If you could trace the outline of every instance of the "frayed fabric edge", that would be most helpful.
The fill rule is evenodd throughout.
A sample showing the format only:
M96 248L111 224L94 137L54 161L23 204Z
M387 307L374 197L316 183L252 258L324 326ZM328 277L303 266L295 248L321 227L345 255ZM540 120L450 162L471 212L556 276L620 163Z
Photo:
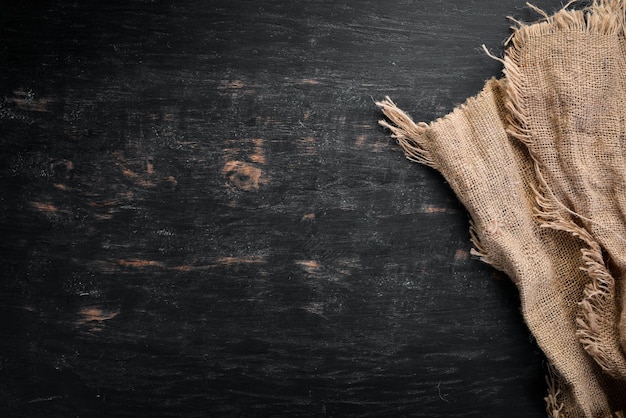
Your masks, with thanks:
M579 302L580 312L576 320L577 331L576 335L585 350L605 372L616 378L622 378L626 373L626 365L624 361L619 341L609 336L604 335L603 330L614 328L617 312L615 302L612 296L615 292L615 281L608 270L604 262L601 248L586 229L579 226L561 212L555 203L555 199L551 194L544 179L540 176L540 169L536 167L539 179L539 188L533 188L536 202L535 214L542 226L566 232L581 240L586 247L581 249L582 270L589 276L590 282L585 285L581 302Z
M553 194L542 174L541 166L529 147L529 152L535 164L535 171L539 187L534 189L537 205L536 215L543 226L568 232L582 240L587 247L581 250L583 266L581 269L587 273L591 281L585 287L580 305L580 314L576 320L577 336L585 350L605 372L614 377L622 379L626 378L626 362L619 342L610 336L604 335L603 330L615 328L617 314L614 298L615 282L604 261L600 246L587 230L576 224L559 206L563 206ZM567 6L551 16L544 14L544 19L540 22L532 25L518 24L508 41L509 45L503 60L507 94L506 107L509 113L507 120L507 133L528 146L532 144L532 136L528 122L528 111L524 95L525 81L519 66L522 49L531 37L542 36L562 30L580 31L621 36L625 33L625 22L626 0L596 0L585 10L566 10Z
M568 9L576 0L572 0L551 16L541 9L529 3L525 4L541 15L543 19L527 24L510 17L508 18L517 25L512 27L513 33L504 44L508 45L513 40L526 40L530 36L542 36L559 31L568 30L609 35L626 35L626 30L625 26L626 0L594 0L588 7L578 10Z
M552 363L548 362L545 378L548 393L544 399L546 406L546 411L548 418L574 418L565 413L566 404L562 398L563 394L561 388L565 386L566 384L556 368ZM615 411L610 414L610 418L626 418L626 414L625 411Z
M379 124L383 127L391 131L391 136L396 140L403 150L406 158L413 162L421 163L441 172L441 170L432 155L428 150L428 142L427 132L430 126L424 122L416 123L388 97L384 100L376 103L390 122L386 120L379 120ZM473 220L470 219L470 238L474 248L470 248L470 254L476 257L481 261L492 266L499 270L503 269L489 256L488 252L481 243L479 236L479 232ZM463 109L463 108L474 99L470 98L467 102L456 108L452 113ZM450 116L448 115L443 118L437 119L437 122Z
M387 96L384 101L375 103L383 112L386 117L392 122L391 124L385 120L379 120L379 124L385 128L390 130L393 138L395 138L404 151L406 157L411 161L427 165L435 169L438 169L436 164L428 150L424 146L425 141L424 134L429 125L422 123L416 124L411 117L398 108L394 102Z
M562 383L559 375L554 366L550 362L547 365L547 372L545 377L548 393L544 400L546 403L546 411L549 418L565 418L563 411L565 405L560 399Z

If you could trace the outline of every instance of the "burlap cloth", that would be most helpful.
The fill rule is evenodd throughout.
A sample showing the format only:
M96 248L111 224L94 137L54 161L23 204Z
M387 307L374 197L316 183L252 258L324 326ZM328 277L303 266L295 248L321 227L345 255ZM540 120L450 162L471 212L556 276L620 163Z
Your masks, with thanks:
M518 286L525 321L551 364L548 380L547 411L550 417L625 417L626 404L626 310L623 305L626 295L626 143L626 75L625 0L595 0L586 10L561 10L551 16L531 25L518 24L503 58L505 77L488 81L483 91L443 118L429 124L416 124L388 98L379 104L389 121L381 121L398 141L409 159L431 166L441 172L471 215L475 255L507 274Z

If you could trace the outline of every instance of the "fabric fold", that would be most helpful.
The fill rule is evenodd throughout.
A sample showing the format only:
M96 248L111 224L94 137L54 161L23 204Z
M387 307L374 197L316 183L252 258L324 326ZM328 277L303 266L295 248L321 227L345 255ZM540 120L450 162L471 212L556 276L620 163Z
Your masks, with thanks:
M581 242L567 232L542 227L536 220L535 190L539 183L535 177L534 161L523 144L507 135L506 81L493 79L488 81L483 91L446 116L430 124L416 124L389 99L378 104L389 120L380 123L390 130L411 160L427 164L441 172L470 214L475 247L474 254L508 275L516 284L520 292L523 316L536 340L556 370L552 383L553 390L547 396L549 416L592 417L613 417L613 412L625 406L609 398L609 394L626 389L621 383L615 384L584 351L576 335L576 313L589 277L579 266Z
M623 283L626 275L626 161L623 148L626 104L626 72L624 27L626 2L613 0L595 2L586 10L562 10L534 25L522 25L515 30L504 61L508 96L507 108L512 116L509 131L526 145L534 161L539 185L536 191L539 216L545 226L566 231L580 238L584 245L580 255L584 268L591 280L586 286L577 320L579 338L585 349L606 372L617 379L626 379L626 359L624 351L626 313L621 303L626 291Z

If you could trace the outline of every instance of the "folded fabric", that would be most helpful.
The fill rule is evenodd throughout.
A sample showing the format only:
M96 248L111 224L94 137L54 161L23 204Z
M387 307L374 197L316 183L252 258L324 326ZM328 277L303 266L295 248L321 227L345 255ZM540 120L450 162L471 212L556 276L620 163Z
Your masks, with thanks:
M626 138L626 77L625 0L598 0L584 10L561 10L532 25L520 24L513 34L503 60L505 77L501 80L489 80L482 92L443 118L429 124L416 124L389 99L379 104L389 121L381 121L392 133L411 160L429 165L442 173L471 216L476 255L506 273L518 286L525 321L554 369L549 380L547 402L548 415L552 417L621 417L626 407L626 312L623 308L626 288L623 283L626 272L626 168L622 143Z

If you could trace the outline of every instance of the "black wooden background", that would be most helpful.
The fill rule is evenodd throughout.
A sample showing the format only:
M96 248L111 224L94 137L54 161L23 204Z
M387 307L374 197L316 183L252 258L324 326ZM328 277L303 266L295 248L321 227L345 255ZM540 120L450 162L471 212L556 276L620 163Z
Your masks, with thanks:
M0 204L1 285L0 308L0 415L4 417L213 416L297 417L301 416L544 417L544 360L522 320L516 288L504 277L471 257L467 215L439 173L408 161L376 122L381 116L373 102L389 95L417 119L427 121L443 115L481 89L486 78L499 75L502 67L479 49L483 42L496 55L509 34L507 14L528 22L538 17L519 0L430 1L386 0L293 1L191 0L3 1L0 13ZM535 3L551 12L561 4L549 0Z

